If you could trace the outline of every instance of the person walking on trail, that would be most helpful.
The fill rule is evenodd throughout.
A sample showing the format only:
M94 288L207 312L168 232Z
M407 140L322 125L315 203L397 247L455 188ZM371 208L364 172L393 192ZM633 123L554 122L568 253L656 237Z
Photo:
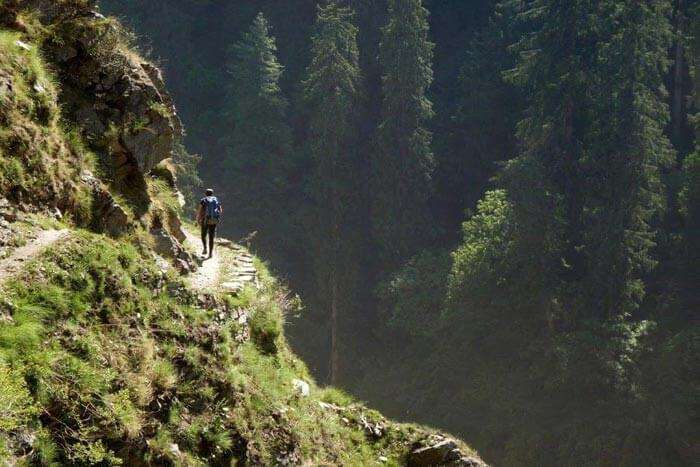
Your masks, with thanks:
M223 210L222 206L212 189L205 190L205 197L201 199L197 215L197 220L201 228L201 235L203 247L203 256L207 256L208 252L208 258L213 258L214 240L216 232ZM207 247L207 235L208 237L208 250Z

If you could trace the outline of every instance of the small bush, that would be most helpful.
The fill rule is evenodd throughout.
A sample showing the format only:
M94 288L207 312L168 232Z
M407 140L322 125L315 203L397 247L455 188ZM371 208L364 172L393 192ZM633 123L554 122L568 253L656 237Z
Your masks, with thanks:
M268 301L263 303L258 303L253 310L250 320L250 324L251 338L262 353L269 354L275 354L278 350L279 340L283 331L282 312L273 301Z
M105 415L107 419L111 421L118 427L120 434L128 439L134 439L138 437L141 431L142 425L142 415L132 402L129 395L129 391L123 390L118 393L109 395L104 398L105 404L108 409Z
M176 385L178 380L176 371L171 362L159 359L154 362L152 367L151 374L153 384L162 390L168 390L172 388Z

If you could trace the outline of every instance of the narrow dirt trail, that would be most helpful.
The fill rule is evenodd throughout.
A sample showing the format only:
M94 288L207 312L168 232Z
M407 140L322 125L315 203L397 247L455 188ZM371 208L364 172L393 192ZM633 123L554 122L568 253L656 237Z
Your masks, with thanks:
M198 290L212 289L217 286L221 267L220 255L216 247L212 258L205 259L196 271L189 276L192 287ZM197 251L201 251L201 239L189 231L185 230L187 241Z
M69 233L68 229L60 230L42 230L35 233L36 237L28 241L27 244L14 250L7 258L0 260L0 282L6 279L19 271L23 264L40 254L43 250L56 242L68 237Z

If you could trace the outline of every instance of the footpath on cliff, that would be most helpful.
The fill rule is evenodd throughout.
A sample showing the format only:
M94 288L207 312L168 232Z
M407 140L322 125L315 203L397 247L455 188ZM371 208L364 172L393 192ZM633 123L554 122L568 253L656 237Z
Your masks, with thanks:
M199 258L197 270L190 274L189 279L191 286L195 289L201 291L212 291L217 290L233 294L237 294L248 285L259 287L258 271L254 264L253 256L242 247L226 239L218 238L216 244L212 258ZM189 229L184 229L187 246L196 250L201 248L201 239Z

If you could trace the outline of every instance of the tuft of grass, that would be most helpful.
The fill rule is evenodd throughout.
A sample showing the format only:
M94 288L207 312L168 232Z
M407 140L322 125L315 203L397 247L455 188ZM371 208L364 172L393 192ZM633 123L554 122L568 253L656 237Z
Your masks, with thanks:
M160 102L151 102L149 106L150 109L163 117L167 118L171 118L173 117L171 109L166 105Z
M170 361L159 359L154 361L151 370L151 380L156 387L163 391L166 391L171 389L177 384L178 380L175 368Z
M272 300L263 300L254 304L250 318L250 331L252 340L260 351L266 354L274 354L278 352L281 342L283 327L283 315L278 305Z
M322 390L318 398L323 402L336 405L342 407L349 406L352 404L356 403L356 401L353 397L342 390L337 388L331 387L327 387Z
M118 428L118 433L130 440L134 440L141 434L143 413L137 408L132 401L130 393L127 389L122 391L105 396L104 401L107 411L102 417L113 420Z

